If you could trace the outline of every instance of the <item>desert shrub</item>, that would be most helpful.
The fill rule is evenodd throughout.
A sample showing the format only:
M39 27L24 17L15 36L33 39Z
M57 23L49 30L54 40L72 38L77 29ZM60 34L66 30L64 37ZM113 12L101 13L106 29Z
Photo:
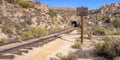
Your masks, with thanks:
M97 29L96 27L93 31L93 35L106 35L106 32L104 28L97 27Z
M31 38L32 36L30 32L22 32L22 37L25 38Z
M23 28L21 24L15 23L14 22L14 27L19 30L21 30Z
M41 3L39 2L34 2L37 4L41 5Z
M82 44L78 42L75 43L75 44L70 47L77 49L78 49L82 47Z
M21 0L5 0L9 3L17 3Z
M55 60L77 60L77 55L73 54L75 53L70 53L67 55L62 55L62 53L58 53L57 55L56 53L57 59Z
M39 32L40 36L44 36L49 34L49 33L46 29L45 27L41 26L38 28L38 34Z
M38 36L44 36L49 34L49 33L46 29L45 27L41 26L37 28L33 27L31 29L33 35L37 37Z
M88 33L88 39L91 39L92 38L93 32L91 31L89 32Z
M119 57L116 57L112 60L120 60L120 55Z
M120 39L116 38L112 38L106 37L103 39L105 41L102 43L97 43L95 46L95 50L98 56L100 56L110 59L112 59L118 56L120 56Z
M120 35L120 28L118 28L118 30L117 28L115 32L112 33L115 35Z
M12 33L12 31L10 27L4 26L2 28L2 32L6 34L8 34Z
M32 23L32 21L31 20L27 20L23 23L25 23L29 25L33 24Z
M120 21L118 20L114 20L113 24L115 27L116 28L120 28Z
M13 0L6 0L7 2L12 3L15 1Z
M21 37L18 37L18 42L21 42L19 43L23 42L23 41Z
M52 26L49 30L48 28L49 33L51 34L60 32L64 30L64 29L59 28L61 27L52 28Z
M0 38L0 43L4 43L6 39L4 38Z
M38 34L37 30L34 26L33 28L32 26L31 31L34 36L37 36Z
M22 7L25 8L32 8L34 7L30 4L28 3L30 2L21 2L17 3Z
M52 10L51 10L47 13L52 17L53 17L57 16L57 12L56 12Z
M108 20L108 17L106 16L104 16L100 19L103 21Z
M14 4L15 3L16 4L20 4L18 3L22 0L15 0Z

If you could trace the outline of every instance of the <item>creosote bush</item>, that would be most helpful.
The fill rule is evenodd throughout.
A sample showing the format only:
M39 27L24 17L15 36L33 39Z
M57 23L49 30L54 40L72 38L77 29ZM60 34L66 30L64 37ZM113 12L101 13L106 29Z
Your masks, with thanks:
M118 20L114 20L113 24L115 27L116 28L120 28L120 21Z
M103 40L105 41L103 43L99 43L95 45L95 50L97 55L100 56L107 58L111 60L112 60L116 57L120 56L120 39L118 38L113 38L105 37Z
M109 17L105 16L100 19L103 21L108 20L108 18Z
M57 16L57 12L52 10L51 10L47 13L52 17L56 17Z
M27 38L31 38L33 36L29 33L31 32L22 32L22 37Z
M97 27L97 29L96 27L93 31L93 35L106 35L106 32L104 28Z
M18 3L21 7L26 8L32 8L34 7L30 4L28 3L30 2L22 2L22 1Z
M37 28L33 27L31 29L32 35L36 36L34 37L41 36L45 36L49 34L49 33L46 29L45 27L41 26Z
M8 34L12 33L12 32L11 28L7 26L3 26L2 28L2 32L6 34Z
M46 29L45 27L41 26L39 27L32 27L30 31L28 31L22 32L22 37L27 38L39 37L48 35L49 33Z

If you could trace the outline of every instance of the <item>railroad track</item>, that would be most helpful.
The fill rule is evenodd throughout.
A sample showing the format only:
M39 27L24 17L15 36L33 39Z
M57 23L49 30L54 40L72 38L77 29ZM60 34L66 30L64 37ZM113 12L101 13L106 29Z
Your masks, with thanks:
M13 59L14 58L14 54L21 55L22 55L23 52L26 53L34 47L42 46L47 43L54 40L59 37L61 36L58 36L64 33L68 33L74 30L72 29L68 29L70 30L63 31L59 33L52 34L44 37L33 39L32 39L28 41L24 41L20 43L19 42L6 45L0 46L0 60L3 59Z

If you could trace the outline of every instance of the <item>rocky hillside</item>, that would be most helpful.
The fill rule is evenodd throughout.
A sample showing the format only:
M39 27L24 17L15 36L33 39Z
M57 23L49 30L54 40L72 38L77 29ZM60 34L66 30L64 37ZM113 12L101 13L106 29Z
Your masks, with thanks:
M92 30L90 29L95 30L94 28L100 28L99 31L102 27L102 29L106 29L111 31L115 31L118 30L120 31L120 29L119 29L120 27L120 3L114 3L112 4L103 6L99 9L97 10L90 10L88 16L87 16L85 21L86 25L84 26L87 26L87 30ZM116 33L118 33L117 31Z
M14 39L20 41L31 38L40 37L38 36L43 36L60 31L66 29L70 28L71 26L70 21L71 23L71 20L79 19L80 18L76 16L76 9L70 8L53 8L46 5L44 5L39 2L34 2L31 0L0 0L0 37L0 42L6 42L8 40ZM99 33L102 34L107 34L105 33L107 30L107 33L112 34L120 34L120 3L112 3L114 4L102 6L100 9L96 10L90 10L88 16L85 17L84 23L84 32L87 33L92 30L93 34L97 34ZM109 31L111 32L108 32Z
M0 0L0 35L1 37L0 41L3 42L5 42L2 40L9 39L14 39L16 38L20 40L21 41L22 39L38 37L38 36L42 36L47 35L51 33L58 32L58 31L66 29L70 27L70 20L75 19L70 17L75 16L72 13L74 12L70 10L67 12L68 11L63 9L59 11L58 10L60 9L54 9L46 5L44 5L39 2L35 2L27 0L26 1L18 0ZM68 14L71 14L69 17Z

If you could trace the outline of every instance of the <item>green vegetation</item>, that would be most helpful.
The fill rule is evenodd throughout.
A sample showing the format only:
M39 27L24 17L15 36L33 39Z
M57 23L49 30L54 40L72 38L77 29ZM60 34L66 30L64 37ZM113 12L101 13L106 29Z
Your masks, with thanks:
M34 27L32 28L31 29L32 34L36 37L39 36L44 36L49 34L49 33L46 29L45 27L41 26L37 28Z
M102 40L105 42L101 43L97 43L95 46L95 50L97 55L100 56L110 59L115 59L113 58L118 57L120 56L120 39L118 38L112 38L106 37ZM116 59L117 59L118 58L116 58Z
M59 32L63 30L65 30L58 27L54 27L56 28L51 28L48 30L50 34Z
M2 32L6 34L8 34L12 33L12 31L10 27L4 26L2 28Z
M106 35L106 32L104 28L97 27L97 29L96 27L93 31L93 35Z
M120 28L120 21L118 20L114 20L113 24L115 27L116 28Z
M6 0L7 2L13 4L13 3L17 3L21 0Z
M41 26L37 28L36 27L32 27L30 31L28 31L22 32L22 37L25 38L29 38L36 37L45 36L49 34L49 32L44 28L46 27Z
M17 30L21 30L23 27L21 24L15 23L14 22L14 26Z
M7 2L12 3L15 1L13 0L6 0Z
M73 46L72 44L72 48L79 49L82 47L82 44L78 42L76 42Z
M19 37L18 40L18 42L21 42L19 43L23 42L22 38Z
M91 31L89 32L88 33L88 39L91 39L92 38L93 32Z
M30 4L28 3L30 2L21 2L17 3L22 7L25 8L32 8L34 7Z
M116 57L112 60L120 60L120 57Z
M22 37L25 38L31 38L33 36L29 33L31 32L22 32Z
M4 43L6 39L4 38L0 38L0 43Z
M57 16L57 12L56 12L52 10L50 10L48 14L52 17L56 17Z
M108 20L108 18L109 17L105 16L100 19L103 21Z
M120 28L118 28L118 30L117 28L115 32L112 33L115 35L120 35Z
M42 26L38 26L40 27L35 27L29 28L29 31L28 29L23 31L19 31L17 32L20 36L19 38L18 36L18 41L21 42L22 42L22 39L27 39L32 38L45 36L49 34L48 30L46 30L46 28Z
M17 3L21 0L5 0L9 3Z
M73 54L75 53L69 53L68 55L64 55L61 53L56 54L57 58L54 60L77 60L77 55Z
M39 2L34 2L37 4L41 5L41 3Z

